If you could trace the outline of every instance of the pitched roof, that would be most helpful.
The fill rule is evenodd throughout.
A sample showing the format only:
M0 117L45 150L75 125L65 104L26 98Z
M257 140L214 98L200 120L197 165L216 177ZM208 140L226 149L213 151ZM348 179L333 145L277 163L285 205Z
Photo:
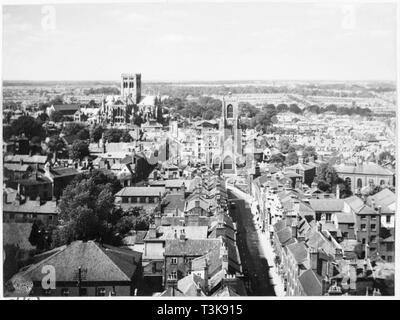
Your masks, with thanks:
M201 256L205 254L214 249L219 248L222 244L222 239L188 239L184 240L176 239L171 240L166 240L165 249L165 256L184 256L182 255L190 256Z
M79 172L77 169L68 167L54 167L50 169L50 172L53 178L57 178L70 176L74 176L79 174Z
M57 214L58 211L56 201L48 201L43 204L40 204L40 201L34 200L26 200L25 202L21 204L17 203L13 203L9 204L5 203L3 205L3 212L25 213L40 214Z
M345 202L350 206L352 210L357 211L362 207L364 203L362 199L361 199L357 196L354 195L354 196L349 197L344 199Z
M119 197L140 196L162 196L165 192L165 188L163 187L126 187L122 189L114 196Z
M356 214L363 215L374 215L379 213L367 205L363 205L357 212L356 210Z
M335 166L336 171L340 174L355 174L374 175L393 176L394 173L387 169L375 163L366 163L368 164L356 165L355 166L343 164Z
M289 227L285 227L276 233L277 236L281 245L284 245L288 243L292 238L292 229Z
M4 159L4 163L8 163L6 162L13 163L20 163L22 159L23 163L41 164L45 164L47 160L47 156L35 155L31 156L27 155L6 155Z
M307 260L308 256L308 251L306 247L303 242L294 242L296 243L289 244L287 247L288 251L292 254L298 264L300 264Z
M343 210L344 203L344 199L310 199L309 201L311 208L317 212L317 211L322 212L339 212Z
M31 232L33 223L9 223L3 222L3 245L11 244L17 246L23 250L34 250L37 248L31 244L28 240Z
M299 281L303 289L305 294L308 296L321 296L322 294L322 285L321 283L312 269L308 269L299 277Z
M41 281L43 277L42 270L42 265L51 265L55 268L57 276L57 281L76 281L79 267L87 271L84 277L84 281L117 281L130 282L141 258L141 254L134 251L110 246L102 246L92 241L82 242L84 241L76 241L64 247L50 256L35 264L30 266L23 272L24 276L34 281Z
M342 224L355 223L356 221L355 217L353 213L338 212L337 214L336 212L336 216L339 224Z
M389 206L396 202L396 197L395 193L386 188L384 189L372 196L368 197L369 202L372 202L372 199L375 203L375 205L385 206Z

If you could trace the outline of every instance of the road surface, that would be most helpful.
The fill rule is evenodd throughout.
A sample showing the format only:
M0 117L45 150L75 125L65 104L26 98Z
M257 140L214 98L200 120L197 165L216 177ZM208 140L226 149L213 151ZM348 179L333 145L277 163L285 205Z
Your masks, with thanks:
M267 260L263 256L259 237L253 221L253 216L250 209L244 200L238 198L229 190L229 198L235 202L235 208L231 210L231 216L234 222L237 223L237 240L236 242L238 247L243 269L243 273L247 276L248 282L248 295L255 296L274 296L275 294L268 272L269 268Z

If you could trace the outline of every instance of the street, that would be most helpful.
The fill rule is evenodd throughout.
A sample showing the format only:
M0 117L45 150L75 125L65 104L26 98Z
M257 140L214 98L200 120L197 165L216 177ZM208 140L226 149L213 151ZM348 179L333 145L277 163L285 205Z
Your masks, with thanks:
M236 207L231 209L231 216L234 222L237 223L237 244L240 256L242 262L243 272L248 278L249 283L248 295L255 296L275 296L274 290L269 277L269 268L268 263L262 253L259 236L253 221L253 216L250 209L244 200L238 198L229 191L229 199L234 200Z

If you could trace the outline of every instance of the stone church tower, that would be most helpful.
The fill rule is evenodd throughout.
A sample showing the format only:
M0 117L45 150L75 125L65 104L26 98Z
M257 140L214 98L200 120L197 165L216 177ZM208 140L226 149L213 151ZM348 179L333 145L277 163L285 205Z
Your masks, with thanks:
M232 174L236 173L236 167L238 158L242 156L242 134L239 117L239 107L238 100L230 95L222 98L222 115L219 126L220 134L220 145L221 155L219 159L220 163L221 172L227 174Z
M121 75L121 96L124 101L126 101L129 96L134 104L138 104L140 102L141 98L141 74L129 74L125 73Z

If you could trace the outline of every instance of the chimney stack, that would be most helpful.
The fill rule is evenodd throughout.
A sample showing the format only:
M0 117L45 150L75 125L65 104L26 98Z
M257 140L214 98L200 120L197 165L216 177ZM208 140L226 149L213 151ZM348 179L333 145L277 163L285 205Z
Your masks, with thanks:
M182 240L186 240L185 228L184 230L184 228L180 230L180 238L178 239Z

